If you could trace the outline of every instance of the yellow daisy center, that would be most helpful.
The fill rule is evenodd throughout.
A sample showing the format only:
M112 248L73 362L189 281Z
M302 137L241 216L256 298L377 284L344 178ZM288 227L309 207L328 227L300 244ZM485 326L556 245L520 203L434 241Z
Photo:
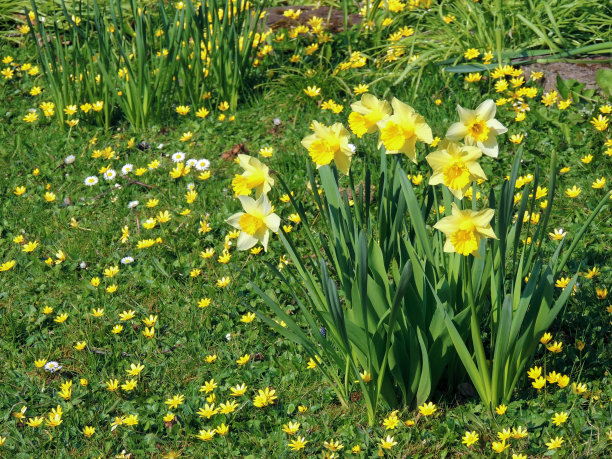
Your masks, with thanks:
M466 165L462 160L456 160L444 167L443 174L444 184L449 188L455 190L460 190L469 184L470 178L469 170Z
M490 129L487 125L485 121L478 118L474 118L468 125L468 132L469 136L473 138L476 141L486 141L488 138Z
M266 226L262 218L251 214L245 213L240 217L239 221L239 225L242 231L250 235L254 235L263 228Z

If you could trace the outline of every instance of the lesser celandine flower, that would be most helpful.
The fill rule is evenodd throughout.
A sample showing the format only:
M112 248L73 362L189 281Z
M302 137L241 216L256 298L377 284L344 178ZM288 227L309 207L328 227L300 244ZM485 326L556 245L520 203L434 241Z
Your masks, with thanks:
M497 436L500 441L505 441L512 437L512 433L510 429L508 428L504 428L502 431L498 432L497 431Z
M351 104L352 112L349 116L348 121L350 129L360 138L366 133L371 134L377 131L378 128L377 123L391 115L392 111L390 104L382 99L382 101L370 94L364 94L359 102Z
M268 167L257 159L249 155L239 154L237 158L240 166L244 169L244 173L235 176L232 182L233 189L236 195L249 195L254 188L257 198L262 194L267 194L274 184L274 179L270 177Z
M0 272L8 271L14 267L16 263L15 260L10 260L0 264Z
M293 440L288 444L291 450L296 451L303 449L308 441L304 439L306 438L299 436L301 437L298 437Z
M511 445L507 443L504 441L506 440L499 442L496 441L492 442L492 450L498 453L501 453Z
M425 121L423 117L415 112L413 108L395 98L391 102L393 109L393 115L378 122L378 126L380 130L380 139L389 154L403 153L416 163L416 150L415 148L417 140L429 144L433 141L433 137L431 129Z
M587 386L583 383L572 383L572 392L577 395L580 395L586 392L587 390Z
M468 447L470 447L479 440L479 435L474 431L466 431L466 432L462 439L462 443L466 445Z
M438 150L428 155L426 159L429 164L433 169L433 173L429 181L429 185L435 185L443 183L458 199L462 199L466 191L473 181L486 180L486 175L477 161L482 156L482 152L476 147L463 145L459 143L447 141L443 141Z
M481 239L486 238L498 239L490 226L490 222L494 214L494 209L486 209L478 211L466 210L461 210L452 202L452 215L439 220L433 227L443 232L447 237L444 248L444 252L455 252L464 255L471 255L478 256L478 251Z
M534 379L534 380L540 377L542 372L542 367L535 366L535 367L529 369L527 374L530 379Z
M315 86L308 86L307 88L303 90L309 97L316 97L320 95L321 88L319 88Z
M331 126L327 126L314 120L312 124L314 133L305 137L301 143L308 151L310 156L318 167L329 164L334 160L336 166L343 174L348 175L351 161L353 155L353 151L348 142L350 135L349 131L340 123L336 123Z
M288 424L284 424L281 430L289 435L294 435L299 430L300 424L301 423L295 422L289 422Z
M247 389L247 386L243 383L230 388L231 394L232 396L237 397L244 395Z
M212 439L216 433L217 432L213 429L207 430L206 429L202 429L196 437L197 438L203 441L208 441Z
M179 406L183 404L185 399L185 396L181 394L177 394L172 397L167 399L164 403L168 406L169 409L175 409Z
M394 437L387 435L386 438L379 440L379 444L382 449L390 449L394 446L398 444L397 443L394 439Z
M499 150L496 136L507 132L507 128L502 125L499 121L495 119L496 106L493 100L489 99L482 103L474 110L465 109L458 105L457 108L459 115L460 121L451 125L446 135L447 139L455 141L459 141L464 140L467 145L476 145L486 156L497 157Z
M560 353L562 350L562 342L558 342L556 341L552 344L550 344L546 346L549 351L553 353Z
M564 442L564 440L562 436L560 437L556 437L552 439L545 443L545 444L549 450L560 448Z
M253 398L253 405L259 408L265 407L273 404L277 398L275 389L271 389L267 387L263 390L259 390L257 395Z
M533 379L535 380L532 382L532 386L536 389L539 390L545 386L546 384L546 380L544 377L540 376L538 377Z
M237 241L237 250L247 250L255 246L259 241L266 251L269 238L269 231L278 232L280 221L280 217L272 212L272 206L264 193L256 200L247 196L238 196L245 212L240 212L231 216L226 222L241 231Z
M554 425L559 426L567 421L568 417L569 417L569 413L565 412L560 412L562 413L555 413L551 420Z
M418 409L421 415L425 416L429 416L435 413L437 410L436 405L431 402L427 403L425 403L422 405L418 407Z
M495 408L496 414L501 415L505 414L507 410L507 405L501 404Z

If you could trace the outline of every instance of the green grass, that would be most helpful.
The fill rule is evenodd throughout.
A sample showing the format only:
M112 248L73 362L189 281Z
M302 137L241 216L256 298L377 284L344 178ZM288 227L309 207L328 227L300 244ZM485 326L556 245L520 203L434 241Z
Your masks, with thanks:
M239 320L253 309L269 314L240 275L250 278L297 314L294 304L265 268L264 261L276 265L284 254L279 240L273 237L267 253L253 255L232 250L230 264L217 263L230 227L223 221L239 208L230 184L240 167L220 155L241 142L253 156L263 147L274 147L272 159L261 158L287 182L298 198L312 211L305 173L307 153L300 144L311 120L346 123L352 100L332 84L322 90L345 107L339 115L323 111L300 91L313 82L303 75L289 84L273 84L250 104L237 110L235 122L216 121L217 112L203 120L175 115L141 135L132 134L123 123L104 133L84 121L68 132L42 116L35 126L21 121L24 115L46 98L27 94L33 84L44 85L41 79L0 79L0 263L14 259L16 268L0 274L0 437L8 437L0 449L0 457L111 457L124 451L140 458L180 453L184 457L283 457L323 453L325 441L340 440L346 456L354 445L361 445L361 457L377 457L380 439L392 434L398 444L386 452L392 457L434 457L466 455L492 456L491 443L504 428L523 426L530 432L527 439L511 440L510 452L538 456L548 455L545 442L559 435L566 441L557 456L606 457L610 450L611 411L609 299L598 299L594 287L611 289L610 211L603 211L586 234L583 246L564 274L598 266L602 272L594 279L580 278L580 287L550 332L563 344L563 353L553 354L539 348L534 364L570 376L571 382L565 389L549 386L538 394L525 376L505 415L489 416L465 385L461 390L443 384L432 400L439 409L432 418L404 408L399 414L402 421L414 420L417 424L386 431L380 424L370 429L357 384L349 410L343 409L318 372L305 369L307 361L301 350L256 320L248 325ZM602 104L579 100L566 110L544 109L537 97L525 121L515 123L513 111L500 107L499 118L509 129L508 134L525 133L523 175L546 170L548 152L556 148L562 165L571 169L561 176L551 226L573 233L610 186L610 156L604 155L607 132L597 132L589 122ZM395 87L390 94L413 105L440 138L456 117L455 104L472 108L495 93L489 81L466 85L461 77L428 69L413 100L411 87ZM212 378L218 383L216 405L231 399L230 388L244 382L248 388L234 413L202 419L195 413L207 402L198 388ZM176 181L168 175L173 165L170 154L183 150L189 158L209 158L211 178L199 181L196 170ZM119 179L107 183L97 171L108 164L118 172L125 163L144 168L155 159L161 166L134 179L153 188ZM492 185L502 183L516 148L505 135L499 160L482 160ZM379 162L375 141L354 139L358 153L353 167L358 175ZM28 427L14 415L27 406L24 419L46 415L59 404L65 411L59 427ZM130 364L144 364L135 390L108 392L105 382L115 378L124 384ZM282 426L291 421L301 423L298 434L309 440L303 453L290 453ZM257 389L274 388L279 399L271 407L257 408L251 404ZM229 434L204 443L195 437L199 430L223 424L230 426ZM270 196L285 225L292 211L276 186ZM165 424L166 400L179 393L186 397L172 421ZM168 209L173 219L148 231L142 225L146 219ZM33 62L30 48L16 51L5 46L0 55L13 55L18 62ZM138 413L138 425L110 428L114 417ZM37 358L60 362L64 369L52 374L34 366ZM466 430L477 430L481 440L469 451L460 441ZM145 339L143 317L158 315L154 339ZM29 255L13 239L20 234L41 244ZM417 191L425 190L429 172L423 157L410 173L425 176ZM115 160L91 159L93 150L110 147L117 153ZM60 383L73 380L72 396L67 402L58 397ZM137 240L161 237L163 242L147 249L136 249ZM67 260L50 268L43 261L62 250ZM558 427L551 424L553 414L568 411L569 421ZM575 184L583 189L579 199L568 199L563 191ZM572 382L584 382L588 388L583 397L571 392ZM188 205L184 196L193 181L199 197ZM603 190L592 189L591 182L603 176L608 180ZM111 266L121 267L116 277L105 278L102 271ZM134 309L135 318L121 323L119 313ZM211 246L216 250L214 257L204 260L198 254ZM89 189L82 181L93 174L100 182ZM121 227L129 226L130 240L121 244ZM57 198L49 204L43 197L48 185ZM225 289L214 285L224 275L232 279ZM205 234L197 232L205 219L213 230ZM86 425L97 429L90 439L81 432ZM252 359L241 367L235 360L247 353ZM194 133L190 143L178 140L187 130ZM66 323L53 322L59 313L69 313ZM117 336L109 331L119 322L125 328ZM92 308L104 308L104 317L92 317ZM144 207L149 198L160 200L154 209ZM209 307L197 308L201 298L211 298ZM83 351L73 349L78 340L88 342ZM17 186L27 187L22 197L12 193ZM126 207L133 199L141 202L136 211ZM134 256L134 264L120 264L125 256ZM61 166L68 155L76 156L74 163ZM593 153L593 160L587 165L579 159ZM91 286L91 277L100 277L100 287ZM205 357L216 353L216 363L206 363ZM142 152L137 146L143 140L151 146ZM189 277L193 268L203 269L198 277ZM104 291L111 284L118 285L115 294ZM380 97L386 86L371 88ZM562 135L559 126L567 126L569 136ZM49 315L41 312L46 305L54 309ZM576 346L578 339L586 344L581 352ZM190 215L178 214L188 207ZM293 231L300 238L299 224Z

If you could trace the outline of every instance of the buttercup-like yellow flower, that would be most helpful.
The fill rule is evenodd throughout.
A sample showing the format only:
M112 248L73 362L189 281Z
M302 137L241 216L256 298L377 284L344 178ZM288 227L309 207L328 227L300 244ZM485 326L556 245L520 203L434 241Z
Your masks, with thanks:
M16 264L15 260L10 260L0 264L0 272L3 272L11 270L15 265Z
M319 88L315 86L308 86L307 88L303 90L308 96L313 98L319 96L320 94L321 88Z
M425 403L422 405L418 407L418 409L421 415L425 416L429 416L435 413L437 410L436 405L431 402L427 403Z
M462 443L466 445L468 447L470 447L479 440L479 435L474 431L466 431L466 432L462 439Z

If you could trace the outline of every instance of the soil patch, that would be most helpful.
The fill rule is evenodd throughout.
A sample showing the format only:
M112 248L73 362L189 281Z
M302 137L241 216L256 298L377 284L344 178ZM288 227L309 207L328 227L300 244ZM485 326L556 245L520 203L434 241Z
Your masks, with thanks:
M343 31L343 14L342 10L335 9L328 7L313 8L312 6L300 6L299 8L287 6L280 6L266 9L266 26L274 30L282 28L289 28L298 24L307 24L309 19L315 16L323 18L325 26L325 30L335 33ZM283 15L284 11L300 9L302 11L297 20L288 18ZM351 26L360 23L362 18L357 14L351 14L348 18L348 25Z
M549 92L556 89L557 79L557 75L564 79L574 79L585 84L585 89L599 89L596 80L597 70L601 68L610 68L609 62L593 60L592 63L569 63L563 62L530 64L522 67L525 73L525 78L528 79L532 72L536 71L543 72L543 76L542 83L545 91Z

